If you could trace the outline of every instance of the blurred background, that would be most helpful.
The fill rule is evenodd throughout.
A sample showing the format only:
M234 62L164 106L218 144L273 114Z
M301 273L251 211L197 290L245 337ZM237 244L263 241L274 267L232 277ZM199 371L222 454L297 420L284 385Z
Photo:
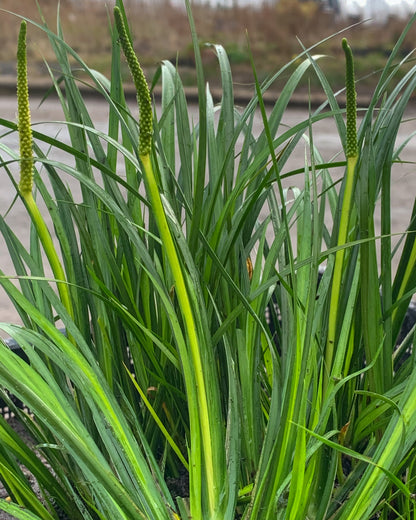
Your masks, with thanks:
M312 53L327 56L319 62L335 91L344 86L344 57L341 47L341 37L347 36L353 48L358 84L358 104L365 105L378 78L377 71L384 67L389 54L412 12L416 11L415 0L277 0L193 0L193 13L201 42L214 42L224 45L231 63L236 98L253 95L253 74L250 63L250 51L253 55L259 80L266 79L302 51L302 45L308 47L326 38ZM136 51L150 80L162 61L167 59L177 65L189 97L196 83L194 59L188 22L183 0L124 0ZM115 0L60 0L60 17L65 38L89 66L109 76L111 55L110 22ZM40 103L51 82L43 60L53 69L57 70L50 44L44 32L33 25L28 26L28 60L31 94L32 120L38 129L69 144L69 133L55 121L63 120L61 105L51 96ZM20 21L17 16L0 11L0 118L14 120L16 116L16 47ZM413 138L401 157L405 163L395 166L393 195L392 233L401 233L406 229L416 193L416 178L414 170L416 142ZM296 92L298 105L286 111L283 123L292 126L308 117L308 103L311 98L319 100L322 90L311 72ZM314 143L329 162L343 150L331 118L314 125L315 131ZM29 217L23 204L15 203L7 218L24 244L28 244ZM42 23L35 0L0 0L1 7ZM106 131L108 123L108 105L94 95L87 100L91 117L99 130ZM213 93L220 77L217 60L210 46L202 46L206 77ZM58 0L39 0L42 15L49 26L56 31ZM0 207L4 215L15 199L15 187L3 177L0 193ZM403 142L415 130L416 104L412 103L407 113L397 142ZM10 302L0 293L0 315L3 321L20 321ZM7 275L14 272L7 249L0 239L0 267ZM288 169L303 168L305 157L305 146L299 146L287 165ZM279 91L295 67L290 67L270 89L268 101L274 103ZM400 60L414 49L416 40L416 23L402 45ZM2 143L14 150L18 149L17 134L6 129L1 137ZM262 129L262 121L259 114L254 121L254 131L257 135ZM189 110L193 122L198 119L198 107L191 104ZM130 75L125 64L126 92L135 93L129 87ZM410 63L400 69L401 75L415 63L411 56ZM133 94L130 99L132 110L137 109ZM65 162L69 159L65 155L52 157ZM301 174L296 181L301 186L304 178Z
M353 24L357 25L323 43L313 52L328 55L320 63L331 83L338 89L343 85L344 63L340 42L343 35L349 37L356 59L357 77L366 76L370 70L376 73L362 79L359 84L361 89L371 89L377 79L376 71L383 66L408 17L416 10L416 0L193 0L193 11L201 42L221 43L227 50L232 67L235 86L243 88L253 84L248 42L252 53L259 78L263 80L302 51L300 41L307 47ZM195 85L193 55L186 14L183 0L124 0L133 34L135 49L150 79L162 59L167 59L179 65L185 86ZM66 40L90 66L108 75L110 55L109 17L115 0L61 0L61 20ZM15 56L19 19L3 12L0 16L0 81L15 76ZM29 27L29 62L31 79L47 79L43 59L53 66L53 56L45 35L36 27ZM41 21L35 0L0 0L1 8ZM206 47L203 52L207 79L214 88L218 81L218 68L212 49ZM57 0L38 0L43 14L50 27L56 29ZM403 47L402 58L415 47L416 36L416 24L408 35ZM305 78L304 89L319 88L312 75ZM130 77L126 69L126 81Z

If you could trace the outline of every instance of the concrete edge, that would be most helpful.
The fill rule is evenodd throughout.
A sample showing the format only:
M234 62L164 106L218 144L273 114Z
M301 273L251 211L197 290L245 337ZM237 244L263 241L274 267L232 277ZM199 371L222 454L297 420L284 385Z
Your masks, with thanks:
M326 95L320 92L313 92L309 95L303 92L294 92L289 102L289 107L315 107L319 106L327 101ZM40 97L50 94L55 95L53 91L51 83L40 79L34 79L29 82L30 95ZM235 103L245 105L255 96L254 88L237 88L234 89L234 97ZM16 81L15 77L2 77L0 80L0 95L16 95ZM279 91L270 89L263 95L264 103L268 106L273 106L280 95ZM79 88L83 95L87 97L100 97L99 92L92 86L80 83ZM198 100L198 91L196 87L185 87L185 94L188 101L195 104ZM136 95L134 85L130 83L126 83L124 87L124 92L127 99L135 99ZM209 87L215 103L221 100L222 92L220 88L216 87ZM154 98L159 102L162 92L160 86L156 86L153 91ZM364 106L369 104L371 97L366 95L359 98L359 105ZM343 93L337 96L338 102L341 107L345 106L345 96Z

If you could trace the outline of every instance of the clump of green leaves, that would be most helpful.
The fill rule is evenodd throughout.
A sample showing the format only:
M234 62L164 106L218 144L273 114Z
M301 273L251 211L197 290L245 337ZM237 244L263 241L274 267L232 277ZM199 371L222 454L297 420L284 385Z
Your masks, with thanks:
M2 142L1 167L17 189L31 219L30 243L27 249L2 215L0 225L16 272L0 274L0 283L20 314L23 326L3 322L0 327L18 342L27 357L23 360L4 343L0 343L0 386L29 406L30 416L13 405L17 418L33 437L37 449L30 447L0 418L0 476L12 501L0 500L0 508L20 519L160 519L255 520L306 518L346 520L399 517L414 516L414 462L416 407L413 343L414 327L404 336L399 334L416 284L415 207L411 212L396 273L392 268L390 183L403 146L394 142L416 82L415 66L392 90L389 85L402 66L395 62L413 17L394 48L358 127L353 56L345 38L347 108L345 113L319 65L320 57L308 49L260 85L253 65L256 94L243 109L235 106L231 70L226 51L219 45L211 45L218 59L223 91L216 106L204 75L190 3L186 0L198 78L199 117L193 122L179 73L169 61L163 62L152 85L160 81L161 105L153 108L147 82L134 51L123 1L117 0L112 28L112 71L110 80L88 67L64 39L59 20L56 33L43 22L36 25L47 34L61 69L58 80L51 71L51 81L64 112L71 145L40 131L17 152ZM314 73L328 100L292 128L281 123L292 96L308 69ZM314 124L326 117L335 122L345 160L324 162L314 142ZM96 129L73 71L74 60L109 110L107 132ZM120 43L138 93L139 121L124 99L121 70ZM19 40L19 106L29 114L24 23ZM274 106L266 110L263 93L281 76L285 85ZM19 123L0 119L4 133L30 132L30 121L19 111ZM300 142L305 143L305 161L294 169L287 162ZM24 174L30 163L30 182L17 183L10 162L19 162ZM19 465L24 464L38 481L42 497L37 496ZM54 240L37 205L41 200L52 218ZM69 154L69 162L44 153L44 145ZM382 223L379 260L375 222L379 210ZM263 126L259 136L253 133L254 119L261 113ZM287 190L287 178L293 184L300 175L303 187ZM78 186L81 200L75 200L69 185ZM55 327L58 318L64 323L67 337ZM339 183L336 176L340 166L345 171ZM55 279L45 276L49 263Z

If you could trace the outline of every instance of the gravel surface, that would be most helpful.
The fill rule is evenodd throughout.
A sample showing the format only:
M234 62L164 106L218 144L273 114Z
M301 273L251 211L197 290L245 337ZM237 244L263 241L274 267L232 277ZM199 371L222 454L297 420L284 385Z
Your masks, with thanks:
M27 445L33 444L33 440L30 436L22 426L19 421L12 417L8 419L9 424L12 426L15 431L19 433L20 437L24 439ZM27 477L31 485L35 492L39 490L36 480L30 472L26 468L22 467L23 472ZM0 510L0 520L14 520L16 517L4 512ZM1 481L0 482L0 498L5 499L8 495L8 494Z

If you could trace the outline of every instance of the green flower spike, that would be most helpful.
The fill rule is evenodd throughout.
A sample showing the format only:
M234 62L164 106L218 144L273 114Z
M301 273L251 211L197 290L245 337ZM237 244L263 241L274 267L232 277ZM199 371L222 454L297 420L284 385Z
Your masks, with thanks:
M26 40L26 35L27 29L26 22L22 21L18 39L17 58L17 89L18 111L18 126L21 160L19 189L22 195L32 192L33 184L33 163L32 136L27 73Z
M33 185L33 142L31 126L27 69L26 40L26 35L27 29L25 21L22 21L18 39L17 60L17 91L18 113L18 125L20 152L21 159L20 164L20 172L19 191L24 201L52 269L57 285L61 300L70 315L73 316L73 310L69 292L64 271L52 240L51 236L34 198L32 193Z
M342 282L345 247L347 242L350 216L353 203L353 197L356 165L358 161L359 153L357 139L356 121L357 117L354 65L352 51L344 37L342 44L346 60L346 112L347 116L346 129L346 146L345 151L347 162L338 235L337 246L341 247L335 254L330 304L330 312L328 326L328 332L325 359L327 373L334 378L339 377L342 371L342 366L339 366L338 360L344 359L340 352L335 357L337 336L337 326L339 314L339 306L340 290Z
M122 49L127 61L136 89L139 108L140 123L139 142L139 156L145 156L150 154L151 148L153 130L152 113L152 107L150 93L144 74L136 55L126 30L120 9L115 6L114 11L115 21Z
M347 158L354 157L358 155L357 135L356 124L357 113L356 102L355 77L353 57L351 48L345 38L342 39L342 46L345 54L346 62L346 100L347 122L347 130L346 153Z

